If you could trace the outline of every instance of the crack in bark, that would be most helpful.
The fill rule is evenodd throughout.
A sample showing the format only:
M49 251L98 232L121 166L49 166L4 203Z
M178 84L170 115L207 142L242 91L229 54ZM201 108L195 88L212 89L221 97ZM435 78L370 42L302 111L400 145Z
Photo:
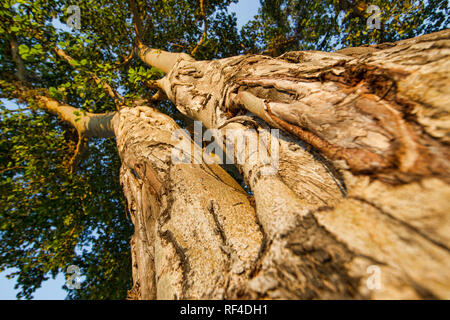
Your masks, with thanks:
M188 277L190 270L189 257L185 254L185 250L180 246L176 240L175 236L173 234L170 230L166 230L159 233L160 237L168 243L172 244L180 260L180 264L182 269L183 284L182 282L182 292L180 297L180 301L181 300L187 299L186 294L189 288Z
M349 199L353 199L366 204L374 208L381 213L387 217L391 219L410 230L416 233L428 241L441 248L448 252L450 252L450 248L446 245L436 240L431 238L413 225L407 223L407 222L400 219L385 211L381 208L373 203L361 197L355 196L350 196Z
M236 251L229 245L224 229L220 223L218 217L218 209L219 211L218 205L215 200L211 199L209 203L207 208L211 215L213 219L215 227L214 233L218 234L221 240L222 244L220 248L227 258L226 259L225 266L226 270L226 274L225 278L226 278L225 294L227 293L229 286L231 282L231 275L230 275L232 260L231 262L232 252Z
M218 234L224 246L229 247L224 230L222 226L219 221L217 214L216 209L218 205L215 200L211 199L208 205L208 210L213 218L216 229L213 231L217 234ZM229 257L230 257L230 253L229 252L225 252L228 256Z
M262 236L261 243L256 260L253 263L253 267L251 267L251 269L249 273L249 279L250 279L256 276L260 270L262 261L269 250L271 241L266 233L262 224L260 221L256 211L255 209L255 221Z

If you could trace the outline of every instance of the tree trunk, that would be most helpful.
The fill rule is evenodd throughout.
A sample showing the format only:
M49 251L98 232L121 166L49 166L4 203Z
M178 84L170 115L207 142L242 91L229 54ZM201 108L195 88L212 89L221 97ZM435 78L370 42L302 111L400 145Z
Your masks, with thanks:
M223 133L227 144L238 150L237 138L245 136L254 140L271 137L275 140L275 149L268 143L259 145L277 153L275 174L267 169L272 166L252 153L251 146L245 146L249 154L244 162L236 164L254 195L256 206L252 209L246 194L220 167L203 164L176 164L171 161L171 149L177 142L170 138L177 128L173 121L149 108L123 109L113 120L122 162L121 179L136 229L132 242L134 286L132 296L136 298L221 299L247 298L294 299L361 298L383 299L450 298L450 219L449 118L450 30L392 44L348 49L335 53L309 51L288 53L278 58L249 55L210 61L195 61L190 58L156 53L165 59L152 56L155 52L140 48L140 56L144 62L160 64L167 60L168 75L159 82L165 93L183 114ZM271 127L283 130L278 138L270 131Z
M134 285L130 296L143 299L197 299L202 298L221 299L234 296L246 286L246 280L254 269L261 250L263 235L247 193L217 164L208 164L202 159L197 159L200 164L191 164L175 163L172 158L172 150L179 141L173 133L179 128L171 118L149 107L142 106L131 109L123 108L113 120L122 164L120 176L135 230L132 240L133 277ZM186 135L184 140L194 149L198 149ZM192 151L193 156L200 153Z

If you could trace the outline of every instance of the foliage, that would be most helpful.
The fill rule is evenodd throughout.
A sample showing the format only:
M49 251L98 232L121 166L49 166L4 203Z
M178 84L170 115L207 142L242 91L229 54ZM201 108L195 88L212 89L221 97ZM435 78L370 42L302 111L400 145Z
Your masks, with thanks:
M265 52L272 55L278 55L288 51L301 50L318 50L327 51L354 46L395 41L441 30L449 27L448 0L432 0L428 1L412 0L397 1L375 0L368 1L350 0L261 0L261 8L257 17L246 25L242 33L246 47L253 52ZM381 10L380 29L368 29L366 20L373 14L367 10L370 5L377 5Z

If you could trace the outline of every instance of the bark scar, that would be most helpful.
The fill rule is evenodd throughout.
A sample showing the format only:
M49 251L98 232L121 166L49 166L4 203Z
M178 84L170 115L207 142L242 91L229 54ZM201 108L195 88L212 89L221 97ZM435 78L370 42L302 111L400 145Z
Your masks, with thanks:
M283 129L298 138L304 141L322 153L328 158L332 160L345 160L352 171L360 173L365 172L373 172L385 169L391 166L383 157L375 153L366 150L353 148L340 148L330 143L311 132L289 123L277 117L272 113L268 101L264 100L267 113L272 120Z
M129 159L125 162L133 175L137 179L141 181L147 186L152 194L156 196L159 201L161 196L164 192L164 186L158 177L157 173L148 162L146 159Z

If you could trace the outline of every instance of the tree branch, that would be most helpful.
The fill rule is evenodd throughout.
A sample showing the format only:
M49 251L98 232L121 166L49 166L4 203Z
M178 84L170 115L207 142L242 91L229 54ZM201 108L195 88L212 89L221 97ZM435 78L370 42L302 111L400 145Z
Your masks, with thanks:
M133 22L137 38L137 49L136 47L137 54L142 61L148 65L159 69L165 73L168 73L179 59L190 60L194 60L192 57L184 53L173 53L162 50L157 49L153 49L149 47L142 43L141 33L142 31L142 23L139 16L139 10L135 1L133 0L129 0L130 8L132 12L133 18Z
M117 68L119 68L128 65L133 58L134 58L135 52L136 43L133 43L132 46L131 50L128 56L126 56L122 62L118 61L116 62L114 67Z
M139 9L137 3L133 0L129 0L129 3L133 18L133 23L136 35L136 39L138 44L142 44L142 22L139 15Z
M1 174L8 171L19 169L24 169L27 167L21 166L13 166L15 167L10 167L2 169L0 169L0 174Z
M21 57L20 58L18 47L19 47L16 36L13 33L10 40L11 54L12 58L15 63L17 68L16 77L21 81L25 81L26 79L26 71L24 63Z
M206 13L205 15L204 4L204 0L200 0L200 5L201 13L203 17L204 23L204 30L202 36L200 40L196 46L191 52L191 55L194 56L198 49L203 43L206 40L208 27Z
M34 89L26 83L21 81L17 81L10 83L3 80L0 84L0 88L5 89L10 92L13 97L19 100L36 102L39 108L50 113L55 115L63 121L68 124L76 130L78 135L77 145L74 153L69 162L69 168L70 172L74 172L84 152L87 148L87 140L94 137L103 138L115 137L112 120L116 112L97 114L84 112L74 107L67 105L47 96L46 89ZM11 91L11 86L16 89Z
M124 105L123 104L125 100L123 96L122 96L108 84L100 79L97 75L92 72L88 72L88 73L97 84L101 84L106 93L113 99L117 107L118 110L120 105ZM65 60L70 64L72 65L71 62L75 61L72 57L68 55L65 51L55 46L54 50L57 55Z
M38 102L43 109L58 116L64 121L70 124L74 127L86 138L96 137L105 138L113 137L114 133L111 121L116 112L112 112L99 114L85 112L84 113L73 107L65 104L59 103L57 100L40 95L36 97ZM75 114L79 112L79 115Z
M35 101L40 109L44 110L57 116L63 121L69 124L77 130L83 137L88 138L95 137L107 138L115 136L111 121L116 112L102 113L97 114L95 113L84 112L76 108L58 101L49 97L46 89L35 89L23 82L17 81L10 83L3 81L0 82L0 86L8 90L7 86L12 85L17 89L10 93L14 98L25 101Z
M141 43L142 44L138 44L137 51L138 56L142 61L148 65L159 69L165 73L169 73L178 60L183 60L194 61L196 60L186 53L173 53L162 50L157 49L153 49Z
M69 162L70 171L71 173L75 172L75 171L82 156L87 149L87 140L79 131L78 133L78 139L76 148L74 153L72 157Z

